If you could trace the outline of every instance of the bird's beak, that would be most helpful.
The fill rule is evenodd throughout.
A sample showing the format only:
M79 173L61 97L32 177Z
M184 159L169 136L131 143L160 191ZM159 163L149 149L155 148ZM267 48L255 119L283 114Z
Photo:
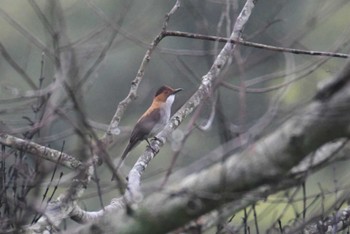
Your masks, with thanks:
M183 90L182 88L177 88L179 89L175 89L173 92L173 94L175 94Z

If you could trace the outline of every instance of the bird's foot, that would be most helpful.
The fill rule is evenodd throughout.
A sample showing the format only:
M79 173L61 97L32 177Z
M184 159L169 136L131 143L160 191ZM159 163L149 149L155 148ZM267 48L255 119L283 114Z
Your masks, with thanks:
M152 147L148 139L146 139L146 140L148 144L148 146L147 147L151 149L154 154L156 154L158 151Z
M154 154L158 153L159 150L157 150L154 148L152 146L148 139L146 139L146 140L148 144L148 146L146 146L152 150ZM157 137L153 136L155 137L152 137L152 140L155 141L159 141L161 144L161 140Z
M153 138L152 136L152 140L155 140L161 142L161 139L156 137L155 135Z
M159 151L157 150L150 145L148 145L147 148L151 149L154 154L155 154Z

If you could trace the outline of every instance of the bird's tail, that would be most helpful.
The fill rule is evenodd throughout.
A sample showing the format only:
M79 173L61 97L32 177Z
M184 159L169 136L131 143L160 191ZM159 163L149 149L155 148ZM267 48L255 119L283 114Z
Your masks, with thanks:
M124 150L122 155L119 160L117 165L116 166L115 170L117 173L119 169L122 165L129 152L134 148L135 144L133 144L130 142ZM112 180L116 179L115 178L114 174L111 179Z
M119 161L116 167L116 170L118 170L121 166L128 154L132 149L134 146L133 144L129 143L126 148L125 148L121 157L119 160Z

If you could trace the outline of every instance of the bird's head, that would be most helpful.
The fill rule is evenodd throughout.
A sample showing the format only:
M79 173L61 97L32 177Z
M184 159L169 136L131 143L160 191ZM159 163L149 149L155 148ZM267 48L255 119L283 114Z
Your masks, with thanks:
M154 99L160 102L167 102L168 98L170 97L174 97L174 95L182 90L181 88L175 89L172 88L168 86L162 86L162 87L158 89L155 95Z

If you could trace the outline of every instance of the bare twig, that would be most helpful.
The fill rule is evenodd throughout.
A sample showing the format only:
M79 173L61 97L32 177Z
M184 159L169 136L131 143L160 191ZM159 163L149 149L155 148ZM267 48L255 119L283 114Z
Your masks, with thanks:
M315 56L326 56L340 58L349 58L350 56L349 54L318 51L303 50L299 49L280 47L263 44L252 42L246 41L239 38L239 39L226 38L222 37L212 36L192 33L175 31L167 31L164 36L169 36L189 38L196 39L213 41L226 42L234 43L240 45L252 47L256 48L269 50L273 51L290 53L297 54L301 54Z
M125 1L125 5L123 10L123 14L116 20L112 20L117 22L114 25L112 34L111 34L109 39L100 52L97 58L87 71L82 77L80 81L78 86L82 85L93 73L104 59L108 51L111 47L113 43L119 32L119 30L122 25L131 5L132 1ZM92 1L87 1L89 6L95 11L99 10Z
M7 13L2 9L0 7L0 14L3 19L4 19L11 25L21 34L29 41L31 42L37 47L41 50L45 52L45 54L46 54L52 58L53 56L49 49L45 46L46 45L34 36L20 24L16 21Z
M36 90L37 89L38 89L37 85L36 85L25 71L19 66L17 62L15 62L5 48L1 42L0 43L0 52L1 54L4 58L18 73L18 74L22 76L22 77L31 88Z

